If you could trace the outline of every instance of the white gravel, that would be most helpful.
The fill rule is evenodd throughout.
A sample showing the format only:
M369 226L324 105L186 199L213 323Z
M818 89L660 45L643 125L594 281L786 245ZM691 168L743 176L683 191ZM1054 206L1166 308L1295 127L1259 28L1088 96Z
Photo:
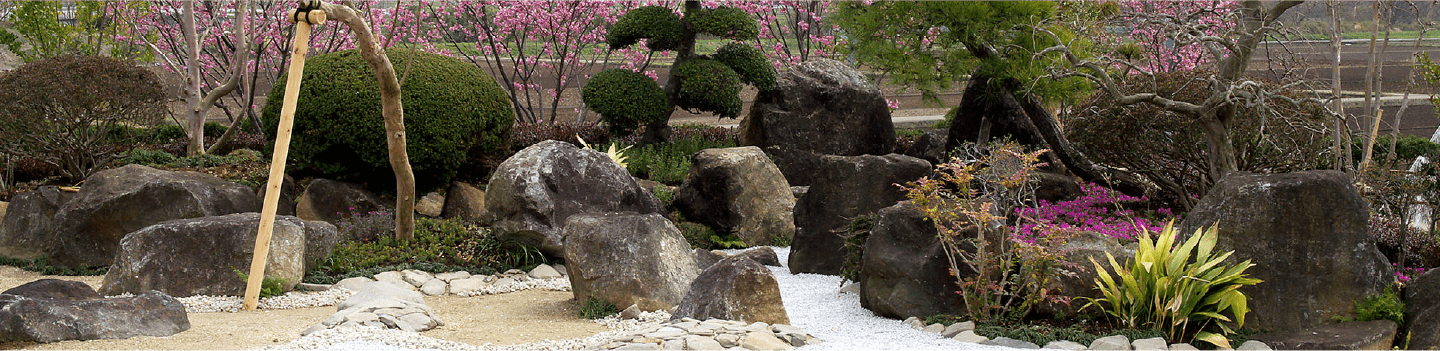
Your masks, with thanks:
M780 287L783 301L791 324L822 340L821 344L804 346L797 350L1015 350L1010 348L962 342L944 338L937 334L925 333L903 325L901 321L877 316L870 311L861 307L858 295L853 293L838 293L842 279L838 276L810 274L790 274L788 267L767 267L772 271ZM788 264L789 247L774 247L781 264ZM742 250L726 250L732 254Z
M858 294L839 292L841 277L811 274L791 274L787 267L768 267L777 279L791 324L824 341L820 344L803 346L798 350L1018 350L1009 348L960 342L912 329L897 320L880 317L861 307ZM613 316L595 321L613 329L587 338L546 341L528 344L500 346L490 345L472 345L430 338L419 334L388 329L368 328L346 328L322 330L283 345L268 347L262 350L468 350L484 351L499 350L571 350L597 346L631 331L653 326L669 318L667 312L642 313L642 321L619 320ZM482 294L498 293L529 288L561 290L560 284L536 282L531 284L475 293ZM773 248L783 265L788 261L789 248ZM732 254L742 250L726 250Z

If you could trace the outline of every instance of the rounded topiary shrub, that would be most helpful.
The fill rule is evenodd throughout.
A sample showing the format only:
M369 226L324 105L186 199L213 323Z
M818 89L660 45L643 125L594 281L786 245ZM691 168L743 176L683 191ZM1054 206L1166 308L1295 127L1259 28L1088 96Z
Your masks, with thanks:
M674 68L674 74L681 82L676 105L682 108L713 112L721 117L735 118L739 116L742 108L742 101L739 95L741 88L741 78L733 69L719 61L705 58L699 58L686 61Z
M726 38L738 40L752 39L759 35L759 25L751 16L739 8L722 6L698 11L692 16L687 19L694 27L697 32L710 34Z
M609 30L606 40L612 50L622 48L635 44L642 39L648 39L646 46L651 50L660 51L677 49L680 44L684 26L679 16L671 8L660 6L645 6L630 11L621 16Z
M723 63L735 71L744 82L753 86L762 91L774 89L776 84L777 74L770 62L758 48L737 41L733 41L718 49L713 58Z
M667 118L673 109L669 105L664 92L653 79L642 74L623 69L611 69L596 73L582 89L582 99L589 108L599 113L604 121L610 126L612 134L623 135L640 125Z
M472 64L440 55L391 48L388 55L397 72L409 71L401 86L408 155L417 181L417 189L425 189L448 182L454 176L473 147L484 153L496 153L507 138L514 120L513 110L505 94L494 80ZM381 189L393 184L378 85L375 75L355 49L312 57L307 62L299 95L289 156L290 166L295 173L348 181L366 182ZM275 85L262 112L267 135L273 137L277 126L285 85L283 80Z

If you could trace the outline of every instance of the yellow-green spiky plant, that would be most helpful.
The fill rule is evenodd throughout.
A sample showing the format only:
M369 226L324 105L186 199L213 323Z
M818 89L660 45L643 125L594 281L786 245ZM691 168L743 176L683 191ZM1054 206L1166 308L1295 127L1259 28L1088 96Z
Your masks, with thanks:
M1222 264L1234 251L1216 255L1213 251L1218 238L1215 226L1200 230L1179 246L1175 246L1177 234L1172 220L1154 241L1148 234L1140 237L1135 259L1126 267L1116 262L1115 258L1107 254L1114 276L1092 258L1097 272L1096 286L1103 294L1103 298L1093 299L1084 307L1097 306L1127 327L1165 330L1169 339L1183 341L1200 340L1225 348L1231 347L1227 336L1235 331L1225 322L1234 322L1236 329L1243 327L1245 315L1249 312L1246 295L1239 291L1239 287L1261 283L1260 279L1248 278L1244 271L1254 265L1248 260L1232 266Z

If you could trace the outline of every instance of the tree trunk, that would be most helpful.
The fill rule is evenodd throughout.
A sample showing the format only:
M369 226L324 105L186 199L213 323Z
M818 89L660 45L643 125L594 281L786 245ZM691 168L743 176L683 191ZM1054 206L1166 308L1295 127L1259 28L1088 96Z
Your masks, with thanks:
M414 230L415 179L408 158L403 119L403 108L400 96L400 87L393 67L385 52L377 44L370 28L356 12L348 6L325 3L323 8L329 18L345 23L354 35L362 57L376 74L381 92L382 112L385 121L386 137L390 158L390 162L395 174L397 191L396 202L395 234L397 239L404 241L413 240Z
M684 24L680 44L674 62L668 75L664 89L668 102L668 109L672 114L677 105L679 91L681 83L675 74L675 68L692 58L694 54L694 49L696 32L692 24L687 20L681 22ZM647 123L641 144L663 143L669 139L670 131L668 124L669 117ZM700 1L686 0L684 13L688 15L694 13L700 9Z
M1228 129L1223 121L1217 116L1213 116L1224 112L1218 111L1211 111L1209 116L1200 118L1199 123L1205 135L1208 151L1210 184L1217 182L1230 172L1238 170L1237 156L1229 135Z
M188 139L187 155L192 156L203 154L203 147L204 135L203 130L204 116L201 112L203 107L200 94L200 68L199 43L194 16L194 2L188 1L182 1L182 15L181 22L182 32L186 45L186 87L185 98L187 105L186 126Z
M1379 28L1382 25L1380 21L1380 2L1373 2L1372 7L1373 13L1372 31L1369 43L1369 54L1365 82L1364 113L1371 117L1372 126L1366 131L1364 149L1359 169L1364 170L1370 166L1374 145L1381 122L1381 116L1376 112L1379 108L1378 94L1380 89L1377 85L1378 81L1376 73L1376 69L1379 59L1376 47Z

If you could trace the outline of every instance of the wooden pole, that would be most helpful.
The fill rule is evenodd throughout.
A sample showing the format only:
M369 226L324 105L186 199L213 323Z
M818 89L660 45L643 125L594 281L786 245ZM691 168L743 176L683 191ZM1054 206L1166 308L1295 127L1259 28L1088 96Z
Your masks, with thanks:
M246 287L243 306L244 310L254 310L258 304L258 297L261 287L268 258L269 242L271 237L284 175L284 170L288 154L288 146L293 127L293 122L312 26L325 23L325 13L319 10L318 4L313 4L310 11L296 10L289 18L296 23L292 56L280 118L276 133L276 141L261 216Z

